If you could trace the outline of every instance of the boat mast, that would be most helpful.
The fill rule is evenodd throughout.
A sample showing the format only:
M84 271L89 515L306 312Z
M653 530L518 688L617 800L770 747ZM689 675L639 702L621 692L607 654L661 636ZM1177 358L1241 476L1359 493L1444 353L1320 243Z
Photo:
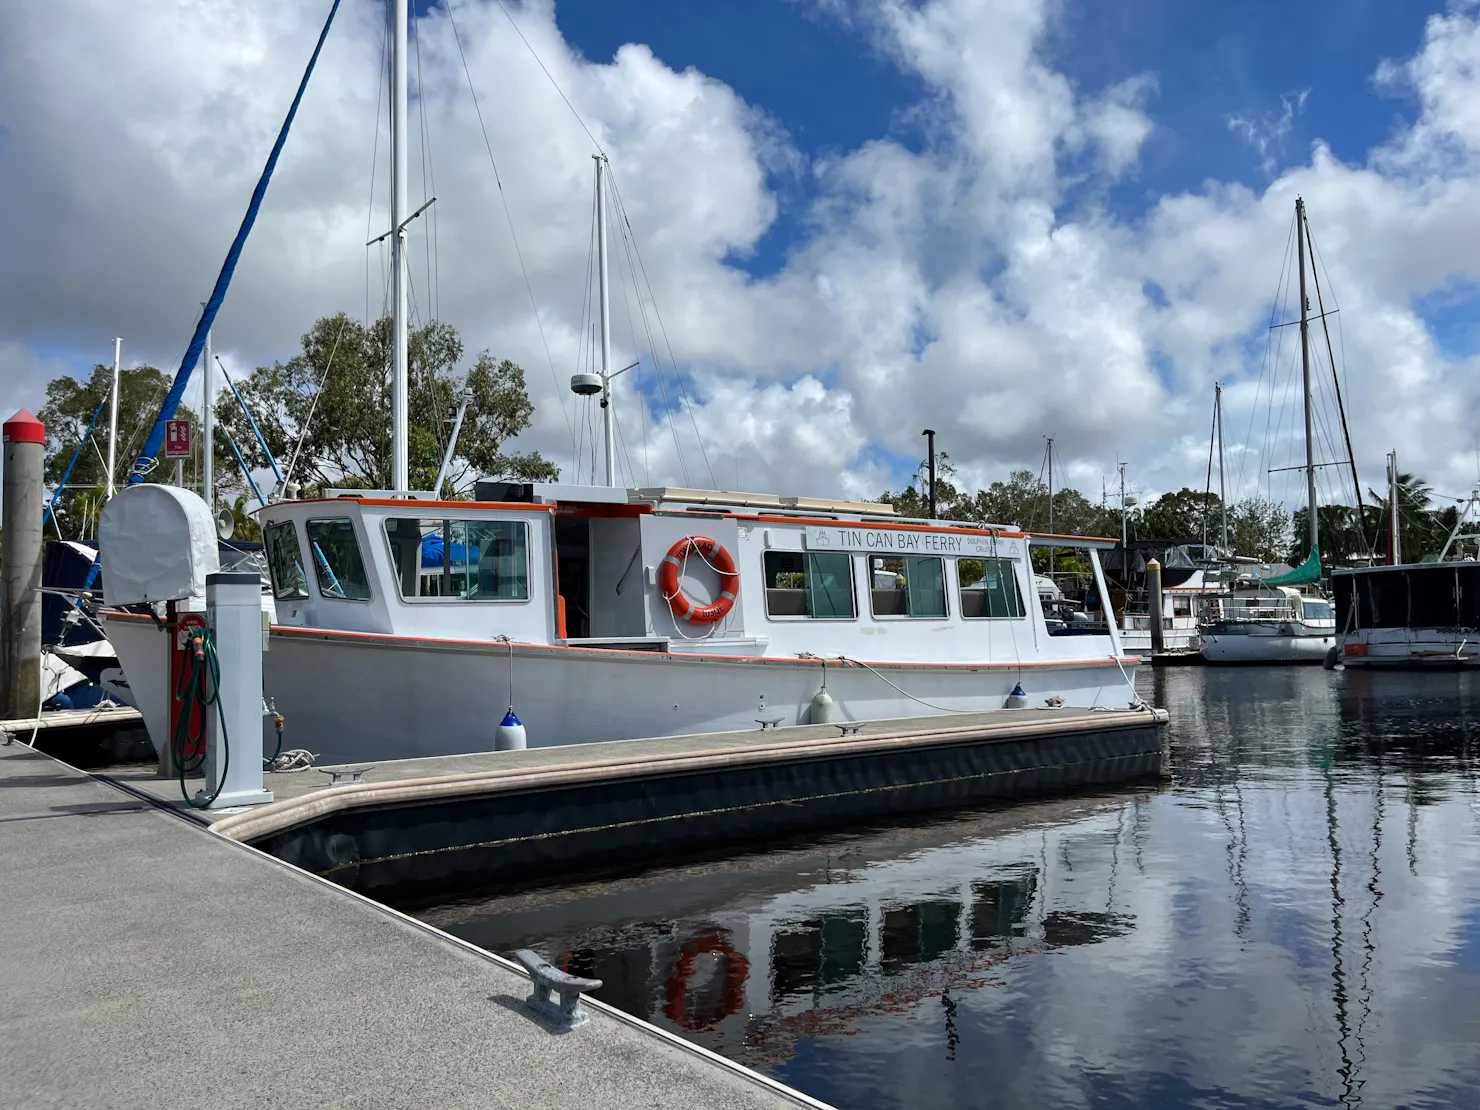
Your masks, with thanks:
M613 488L616 484L614 432L614 414L612 403L610 353L609 293L604 179L605 155L592 155L595 163L597 238L601 355L602 400L603 428L605 443L605 471L606 485Z
M1127 516L1125 482L1125 463L1121 461L1118 465L1120 480L1120 494L1122 537L1122 559L1124 555L1127 545Z
M1389 564L1396 565L1402 563L1400 536L1399 485L1397 454L1395 450L1388 454L1388 475L1389 481L1390 519Z
M408 86L407 66L408 42L408 0L393 0L391 124L392 138L391 213L393 348L392 414L392 490L406 492L409 488L408 354L405 208L408 185L407 150Z
M1221 405L1221 383L1215 383L1215 411L1219 468L1221 523L1221 546L1226 555L1229 549L1228 526L1228 511L1226 498L1225 469L1223 434L1223 421Z
M1299 273L1300 331L1304 400L1304 410L1309 546L1311 552L1318 550L1317 498L1315 476L1312 387L1309 344L1308 301L1306 293L1305 246L1305 208L1301 197L1296 198L1296 224Z
M1054 440L1052 436L1047 438L1048 508L1048 531L1050 535L1055 534L1053 472L1053 454ZM1051 579L1055 570L1055 559L1054 548L1049 546L1049 575Z
M109 435L107 456L106 499L110 500L115 492L114 478L116 457L117 426L122 337L115 338L115 344L110 401Z

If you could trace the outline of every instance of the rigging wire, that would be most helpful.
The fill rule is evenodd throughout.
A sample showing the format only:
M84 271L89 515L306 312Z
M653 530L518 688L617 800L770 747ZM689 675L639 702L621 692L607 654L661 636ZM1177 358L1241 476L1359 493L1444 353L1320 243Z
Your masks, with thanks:
M624 218L619 222L620 236L623 253L633 285L633 291L647 341L649 353L653 360L663 410L668 416L668 421L683 482L688 485L690 481L684 456L678 434L674 407L671 403L656 346L641 295L641 286L638 279L630 226Z
M576 436L556 372L530 278L522 255L508 202L502 184L488 135L455 19L452 1L448 0L446 9L455 40L486 149L494 175L497 189L515 251L535 318L558 402L571 439L574 444ZM515 25L516 34L519 28Z
M1244 439L1246 445L1252 438L1252 431L1258 410L1259 394L1271 369L1271 338L1267 333L1260 375L1256 385L1255 394L1251 404L1249 422ZM1275 321L1281 302L1282 292L1287 281L1290 246L1289 240L1294 235L1294 223L1292 219L1287 236L1285 252L1270 315L1270 331L1275 330ZM1239 466L1235 479L1235 488L1241 491L1243 487L1244 468L1247 457L1247 452L1240 452ZM1254 479L1256 494L1258 489L1259 477L1256 473ZM1263 463L1262 451L1258 465ZM1273 386L1271 382L1270 390L1272 395Z
M381 79L378 84L374 120L369 197L367 208L365 271L365 302L364 327L370 327L370 264L372 248L381 257L383 271L384 239L372 244L375 188L378 167L381 109L384 94L389 78L387 51L391 16L388 0L384 7L385 17L382 28L381 59L379 69ZM382 273L383 285L386 276Z
M604 156L607 153L580 115L518 26L502 0L496 0L499 7L522 42L531 55L597 150Z
M690 400L661 315L643 259L617 184L615 171L610 171L608 177L621 221L631 237L633 254L640 270L667 353L684 405L688 412L699 449L709 475L711 488L717 488L718 484L704 444L703 438L698 429L694 402Z

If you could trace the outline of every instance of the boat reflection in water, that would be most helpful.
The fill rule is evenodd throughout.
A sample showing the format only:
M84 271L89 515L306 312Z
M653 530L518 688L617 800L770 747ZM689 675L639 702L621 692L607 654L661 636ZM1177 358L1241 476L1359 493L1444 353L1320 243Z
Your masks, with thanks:
M421 916L495 952L532 944L571 972L604 980L597 997L753 1066L772 1069L794 1055L801 1040L848 1034L866 1018L923 1011L946 1023L941 1033L954 1049L953 1000L967 992L1004 986L1002 969L1013 961L1064 947L1096 943L1134 928L1134 918L1115 909L1115 870L1076 882L1075 861L1087 863L1124 834L1126 795L1107 800L1040 803L1000 812L946 819L917 830L892 830L833 837L821 848L782 849L757 858L669 869L626 883L591 883L562 892L541 892L425 913ZM688 915L680 907L694 897L719 907ZM654 920L642 911L655 903L679 912ZM569 923L594 917L609 924L571 931ZM981 837L992 837L992 851L981 852Z
M605 999L837 1106L974 1108L1242 1106L1475 1107L1480 1073L1480 675L1458 671L1182 668L1144 675L1141 692L1171 712L1169 784L986 811L774 848L727 860L435 909L422 916L495 951L527 944L605 982Z

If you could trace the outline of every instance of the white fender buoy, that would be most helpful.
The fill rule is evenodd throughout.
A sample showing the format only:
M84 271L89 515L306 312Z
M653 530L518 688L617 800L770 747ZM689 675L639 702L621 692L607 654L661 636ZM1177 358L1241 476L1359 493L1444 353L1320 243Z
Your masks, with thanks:
M495 751L524 750L527 746L527 737L525 728L516 715L511 705L502 721L495 731Z
M814 697L811 702L809 717L809 724L824 724L831 723L833 718L834 701L824 685Z
M1017 683L1011 693L1006 697L1005 708L1014 709L1028 708L1028 699L1020 683Z

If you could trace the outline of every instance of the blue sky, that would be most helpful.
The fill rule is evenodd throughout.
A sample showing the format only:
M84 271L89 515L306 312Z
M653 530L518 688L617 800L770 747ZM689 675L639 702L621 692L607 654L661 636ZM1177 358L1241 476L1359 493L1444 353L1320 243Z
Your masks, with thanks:
M1065 0L1047 38L1045 55L1085 92L1097 91L1139 73L1155 73L1158 89L1147 104L1157 128L1142 149L1139 173L1097 198L1123 219L1134 219L1162 194L1194 189L1210 178L1262 189L1286 166L1306 160L1311 142L1320 137L1344 161L1357 162L1415 114L1413 99L1374 87L1373 74L1382 58L1408 58L1421 44L1426 17L1447 9L1442 0L1256 0L1226 5L1167 0ZM927 94L923 83L874 47L860 27L800 0L748 0L695 4L681 0L645 0L640 4L615 4L601 0L559 0L555 17L568 42L593 62L607 62L625 42L643 42L672 69L693 68L725 82L780 123L800 150L811 157L851 150L874 138L890 136L914 149L925 141L911 108ZM805 229L799 220L814 195L804 180L780 180L781 217L753 256L732 259L753 274L771 274L781 266L787 246ZM1268 133L1268 160L1230 123L1235 116ZM1281 134L1284 100L1296 106L1303 91L1309 91Z
M1040 462L1044 435L1055 435L1067 480L1090 492L1125 459L1142 494L1202 480L1212 382L1223 382L1229 427L1255 431L1229 451L1253 472L1273 453L1254 385L1295 193L1305 194L1339 303L1356 441L1369 473L1394 446L1440 489L1472 481L1477 436L1466 414L1479 404L1480 112L1480 5L1461 0L1206 4L1153 0L768 0L698 4L673 0L508 0L509 12L608 149L694 409L664 403L649 372L620 379L616 409L629 448L655 480L709 480L682 464L702 436L717 479L767 489L865 497L908 480L922 427L931 425L970 485ZM79 0L23 0L0 31L0 206L28 213L0 259L0 398L35 408L60 363L84 371L124 335L126 359L174 367L323 17L322 4L266 9L259 0L136 0L126 15ZM540 72L495 0L454 0L483 120L473 113L443 0L419 0L435 153L442 317L460 328L470 352L488 348L525 366L537 420L519 445L570 460L568 376L580 359L592 144ZM366 304L365 226L384 221L384 187L369 201L383 21L375 0L345 2L216 331L219 352L236 373L290 354L314 317ZM502 171L543 331L532 327L529 295L482 149L485 124ZM619 309L612 331L619 365L649 354ZM107 73L55 63L105 53L116 61ZM1373 80L1385 59L1396 79Z

